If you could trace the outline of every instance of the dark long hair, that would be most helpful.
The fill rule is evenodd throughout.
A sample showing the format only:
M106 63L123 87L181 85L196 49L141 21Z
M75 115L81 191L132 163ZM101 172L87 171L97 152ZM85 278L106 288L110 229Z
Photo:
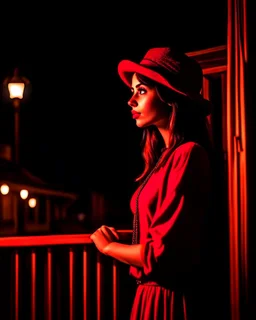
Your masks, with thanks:
M212 146L208 121L200 106L190 99L167 88L146 77L139 74L136 74L139 81L145 85L156 89L160 99L167 104L170 109L169 128L170 137L169 146L169 152L173 151L180 145L186 142L194 142L199 144L206 149L210 156L212 150ZM150 172L153 169L161 154L162 150L165 146L163 139L157 128L154 126L150 126L142 130L144 130L141 143L142 149L142 155L144 162L144 168L141 174L137 177L136 181L142 181Z

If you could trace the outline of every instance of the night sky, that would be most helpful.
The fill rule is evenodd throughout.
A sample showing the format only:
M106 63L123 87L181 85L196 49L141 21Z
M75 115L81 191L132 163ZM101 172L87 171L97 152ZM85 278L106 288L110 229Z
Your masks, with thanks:
M120 1L118 6L107 4L80 2L68 2L56 8L44 3L35 8L22 4L21 8L2 10L0 74L1 80L12 73L14 68L18 67L21 75L27 77L31 82L31 91L21 105L20 130L21 145L20 150L20 163L34 174L51 183L80 193L87 189L96 189L108 192L129 194L141 164L139 143L141 133L131 118L128 105L129 89L122 83L117 74L117 63L124 58L140 60L149 47L175 44L187 52L226 44L226 2L222 0L214 0L211 5L209 1L179 1L174 5L174 1L157 1L152 3ZM3 96L0 107L1 114L0 143L13 143L13 117L11 105Z

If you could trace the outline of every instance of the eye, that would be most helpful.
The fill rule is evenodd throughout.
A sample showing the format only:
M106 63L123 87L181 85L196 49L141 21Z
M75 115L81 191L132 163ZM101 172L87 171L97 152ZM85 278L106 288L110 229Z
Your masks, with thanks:
M146 93L147 92L145 88L141 87L138 89L139 94L142 95Z

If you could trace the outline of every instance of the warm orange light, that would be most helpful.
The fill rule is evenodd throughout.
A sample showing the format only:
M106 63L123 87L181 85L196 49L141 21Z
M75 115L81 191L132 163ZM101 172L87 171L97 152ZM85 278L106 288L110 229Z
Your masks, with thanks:
M9 186L6 184L2 184L0 188L0 190L3 195L7 195L9 192Z
M23 99L23 96L25 85L24 83L19 83L12 82L8 83L8 88L10 96L11 100L12 99L16 98Z
M27 199L28 195L28 190L24 189L20 191L20 196L23 200Z
M36 207L36 203L37 203L35 198L30 198L28 202L28 203L31 208L35 208Z
M27 78L19 75L19 73L18 68L15 68L14 73L14 75L6 78L4 81L4 85L6 85L8 89L9 93L11 99L14 99L14 101L17 99L23 99L23 96L25 88L30 82Z

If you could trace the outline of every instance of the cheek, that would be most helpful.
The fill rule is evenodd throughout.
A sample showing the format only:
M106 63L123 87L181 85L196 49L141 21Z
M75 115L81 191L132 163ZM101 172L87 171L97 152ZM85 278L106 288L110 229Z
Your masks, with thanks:
M158 100L157 101L153 100L151 104L148 105L148 108L145 108L145 114L152 117L156 119L159 119L169 117L170 112L170 108L165 104L164 104Z
M158 96L151 96L153 97L148 97L143 100L145 101L141 101L141 105L143 105L142 116L143 114L143 120L148 121L156 121L160 120L164 118L168 118L170 114L171 110L170 107L161 101Z
M143 112L146 116L146 114L148 115L152 114L151 115L155 114L159 112L158 104L156 100L157 99L145 99L144 103Z

